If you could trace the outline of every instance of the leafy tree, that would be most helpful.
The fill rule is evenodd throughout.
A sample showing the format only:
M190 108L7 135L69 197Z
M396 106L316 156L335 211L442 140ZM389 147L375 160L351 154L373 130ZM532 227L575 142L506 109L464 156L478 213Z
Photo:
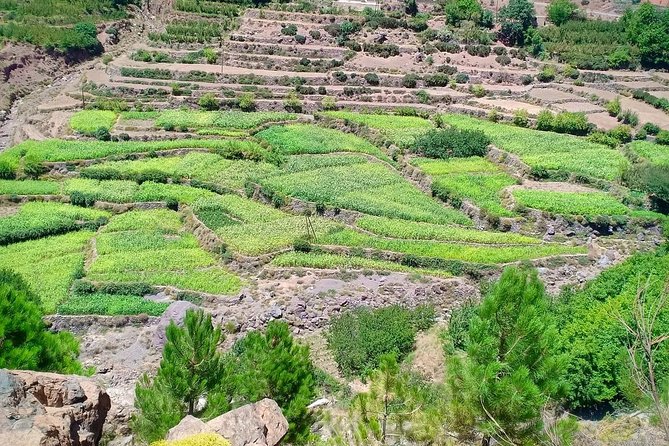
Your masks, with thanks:
M43 314L39 300L20 276L8 270L0 270L0 337L0 368L34 370L65 373L83 373L82 367L77 360L79 352L79 344L72 334L67 332L52 333L48 330L42 319Z
M499 36L500 40L509 45L523 45L525 41L525 34L527 30L537 25L536 15L533 4L527 0L510 0L508 4L501 8L498 14L498 21L500 25Z
M235 404L258 401L263 398L272 398L281 407L284 415L289 422L289 431L285 440L290 443L303 443L308 440L314 417L307 408L315 396L315 386L314 369L309 354L309 347L298 345L294 340L286 323L273 321L269 323L265 333L252 332L236 343L233 350L234 360L236 393Z
M478 23L480 22L483 15L483 9L478 0L447 0L444 6L444 12L446 16L447 23L454 25L458 25L461 21L470 21Z
M451 411L453 418L453 427L465 436L477 433L483 436L483 444L488 445L493 438L504 444L536 444L541 436L542 426L541 412L551 399L561 396L566 388L563 376L566 357L559 353L558 334L550 312L549 301L536 272L528 269L507 268L499 280L485 297L475 316L470 321L465 343L465 351L450 355L447 369L448 373L447 384L452 392Z
M169 429L178 423L185 414L195 414L195 403L214 389L220 380L224 379L224 370L222 356L217 351L217 346L222 338L221 329L212 327L211 316L200 310L196 311L190 310L186 314L183 328L171 322L166 331L167 342L164 347L162 361L153 381L144 375L135 388L136 397L135 405L138 410L132 421L133 428L140 439L151 441L162 438Z
M484 132L477 130L450 128L444 129L434 129L417 138L412 146L412 150L425 156L431 158L440 158L444 159L454 157L484 156L487 152L490 139Z
M548 20L558 26L574 18L578 11L578 6L570 0L551 0L547 10Z
M621 19L621 21L626 31L628 40L639 48L642 65L656 67L667 67L669 64L669 11L660 12L654 5L644 2L635 10L628 10Z

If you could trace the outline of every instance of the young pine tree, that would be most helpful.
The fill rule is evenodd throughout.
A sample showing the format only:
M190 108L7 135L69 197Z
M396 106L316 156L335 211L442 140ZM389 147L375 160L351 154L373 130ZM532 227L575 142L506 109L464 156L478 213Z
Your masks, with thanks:
M217 346L222 337L220 327L212 327L211 316L200 310L196 311L190 310L186 313L183 329L173 322L167 327L166 334L167 339L159 369L154 379L150 380L145 374L136 386L136 395L135 406L138 410L132 421L133 429L140 439L150 441L162 439L168 430L179 422L185 414L195 414L195 405L200 397L206 397L224 378L224 368L221 354L217 350Z
M507 268L484 300L470 323L466 339L465 352L456 353L449 358L447 383L451 394L451 408L453 427L465 437L482 436L482 445L488 445L493 437L502 444L537 444L542 434L542 410L551 399L561 396L566 386L563 375L566 366L565 359L558 351L558 334L551 316L548 299L535 271L516 268Z
M285 442L297 444L306 442L310 434L310 429L314 421L313 415L307 408L315 396L315 387L314 370L309 354L308 347L299 345L294 341L287 324L274 321L269 323L265 333L252 332L236 344L234 350L236 357L235 373L236 395L242 400L238 403L254 402L264 398L271 398L277 402L289 422L289 430Z

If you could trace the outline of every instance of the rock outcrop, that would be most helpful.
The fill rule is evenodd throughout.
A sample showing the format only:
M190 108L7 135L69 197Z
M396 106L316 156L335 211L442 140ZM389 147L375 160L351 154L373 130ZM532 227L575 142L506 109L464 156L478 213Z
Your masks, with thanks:
M276 446L288 431L288 423L276 402L270 399L264 399L256 403L246 405L221 415L206 423L191 416L187 416L176 426L169 431L167 440L179 440L195 434L210 432L216 433L229 440L232 446Z
M110 399L106 392L93 381L79 376L27 371L11 371L3 369L0 372L0 445L25 446L96 446L100 439L104 422L111 405Z

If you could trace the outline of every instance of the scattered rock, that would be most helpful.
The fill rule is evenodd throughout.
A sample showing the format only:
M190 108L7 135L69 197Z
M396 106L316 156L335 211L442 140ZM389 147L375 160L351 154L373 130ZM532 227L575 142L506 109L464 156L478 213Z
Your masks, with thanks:
M163 347L166 341L166 329L170 322L173 321L178 325L182 325L187 311L190 309L196 309L197 307L192 303L185 301L175 301L167 308L161 317L156 328L153 340L154 346L161 348Z
M215 418L206 423L207 427L230 441L233 446L276 446L288 431L288 423L276 402L270 399L264 399L256 403L246 405Z
M213 428L209 427L206 423L199 419L190 415L187 415L174 427L170 429L167 436L167 440L179 440L196 434L214 432Z

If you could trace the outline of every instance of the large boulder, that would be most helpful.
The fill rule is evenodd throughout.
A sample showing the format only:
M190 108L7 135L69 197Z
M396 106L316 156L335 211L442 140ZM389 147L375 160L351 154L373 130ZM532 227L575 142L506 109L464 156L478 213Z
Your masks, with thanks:
M173 322L179 326L183 326L183 324L187 311L193 309L194 311L198 307L187 301L176 301L171 303L160 318L155 331L153 339L153 345L159 349L162 349L166 342L166 330L170 323Z
M25 446L96 446L101 438L104 421L111 406L110 399L106 392L90 379L78 376L26 371L13 371L0 369L0 445Z
M198 433L214 432L229 440L232 446L274 446L278 444L288 431L288 423L277 403L270 399L264 399L256 403L249 404L228 412L205 423L191 416L187 416L176 426L169 431L167 440L179 440Z

